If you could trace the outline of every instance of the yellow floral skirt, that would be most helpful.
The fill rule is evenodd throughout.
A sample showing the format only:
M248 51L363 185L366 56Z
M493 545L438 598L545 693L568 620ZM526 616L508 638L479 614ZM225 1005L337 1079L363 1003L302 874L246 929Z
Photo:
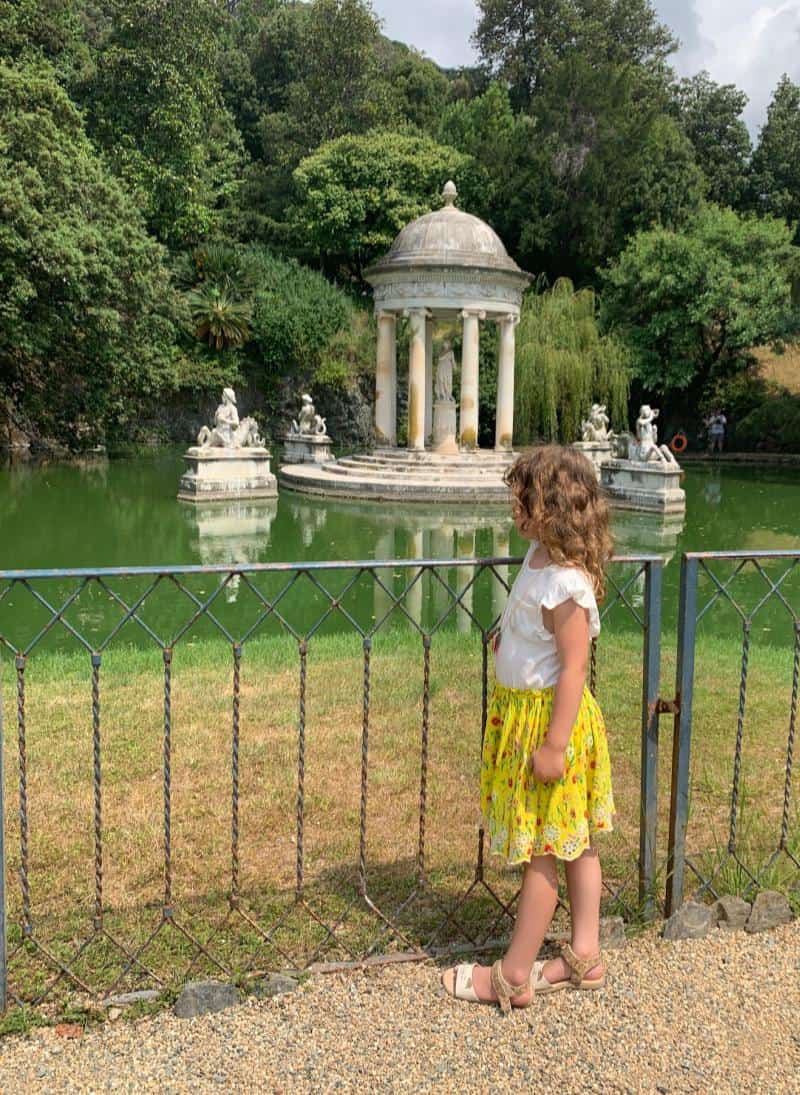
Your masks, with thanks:
M614 807L606 732L601 710L588 689L584 689L581 705L567 746L564 777L549 785L534 779L530 764L533 752L542 744L550 723L554 694L553 688L536 691L515 690L496 684L490 701L484 738L481 771L481 808L490 841L490 851L504 856L511 865L528 861L534 856L550 854L562 860L575 860L590 846L592 833L613 829Z

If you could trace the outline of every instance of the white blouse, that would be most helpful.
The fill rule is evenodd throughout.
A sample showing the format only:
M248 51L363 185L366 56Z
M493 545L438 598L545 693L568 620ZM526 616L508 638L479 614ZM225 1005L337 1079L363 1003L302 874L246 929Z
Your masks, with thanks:
M576 567L551 564L539 569L530 568L530 559L538 544L532 542L510 592L500 623L500 633L495 658L495 673L497 682L506 687L527 690L538 690L554 686L561 670L555 638L543 623L542 608L553 609L570 598L587 611L591 638L596 638L600 631L600 618L591 581L584 571Z

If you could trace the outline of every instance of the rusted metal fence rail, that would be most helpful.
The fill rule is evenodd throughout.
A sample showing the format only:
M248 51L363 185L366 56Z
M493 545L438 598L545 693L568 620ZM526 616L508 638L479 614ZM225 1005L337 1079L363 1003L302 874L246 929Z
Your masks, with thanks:
M1 779L0 814L0 1000L40 1002L68 989L91 996L140 987L159 987L204 968L235 978L263 968L307 968L323 958L356 962L380 955L391 961L465 946L477 950L509 929L517 893L517 875L488 868L483 828L478 827L472 863L431 865L432 781L447 781L446 763L431 771L431 748L442 756L447 711L432 719L432 652L454 636L475 655L476 678L458 682L469 723L468 775L476 774L491 682L491 639L517 558L54 571L0 572L0 735L8 779ZM660 902L656 837L659 694L661 565L659 557L639 556L614 559L603 621L621 629L630 658L623 691L633 711L629 721L641 739L625 862L607 882L608 900L630 915L652 915ZM176 856L182 856L176 808L174 698L180 679L175 653L202 639L214 644L229 670L224 756L214 757L227 805L229 831L226 878L215 880L214 891L183 897L174 890ZM160 663L160 900L139 905L118 889L110 902L106 880L121 866L108 851L106 761L121 715L145 697L115 698L112 651L154 650ZM326 637L351 639L358 644L360 711L334 706L333 713L360 744L357 803L350 891L308 877L309 652ZM250 775L244 756L243 713L255 706L263 717L277 694L264 691L278 664L263 640L290 643L294 660L294 868L288 898L280 907L272 890L242 859L242 785ZM406 863L381 865L389 881L378 885L370 871L370 789L379 777L371 739L383 693L374 683L383 659L396 656L411 635L421 654L420 674L411 684L418 716L415 815L408 824L416 852ZM87 768L87 794L62 808L90 826L92 893L84 916L69 905L70 879L52 899L30 880L50 852L31 815L31 788L41 797L37 766L84 715L54 701L74 683L76 664L88 670L88 726L75 763ZM43 698L29 704L29 687L40 662L46 663L52 702L42 727ZM198 702L218 704L219 677L198 675ZM591 660L591 687L601 687L605 629ZM216 788L189 788L204 808ZM473 841L463 826L452 831L455 843ZM254 647L249 676L245 685L243 655ZM462 793L477 798L476 784L465 778ZM135 832L124 856L137 857ZM268 733L262 736L267 758L272 756ZM56 815L37 824L60 825ZM289 768L275 750L275 765ZM411 673L405 660L396 672Z

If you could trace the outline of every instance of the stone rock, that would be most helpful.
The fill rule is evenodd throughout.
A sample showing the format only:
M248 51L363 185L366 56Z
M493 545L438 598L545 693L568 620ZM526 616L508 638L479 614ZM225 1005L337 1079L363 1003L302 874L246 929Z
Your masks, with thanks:
M180 1018L191 1018L197 1016L221 1011L238 1003L239 995L235 986L214 980L187 983L183 988L174 1006L174 1014Z
M707 906L692 901L688 901L665 922L662 934L666 940L695 939L703 938L708 934L712 921L711 909Z
M732 895L724 895L713 904L711 911L712 923L725 930L738 930L745 927L751 910L751 905L740 897Z
M786 897L781 893L774 891L762 891L755 897L750 915L745 926L746 932L753 933L773 928L779 925L791 922L793 918L792 909Z
M161 994L160 990L153 989L151 990L140 990L113 995L107 998L103 1002L104 1006L124 1008L142 1002L151 1002L157 1000Z
M625 933L625 925L622 917L618 916L611 917L602 917L600 923L600 943L601 949L614 949L625 945L627 941Z
M293 977L273 972L256 982L251 993L258 998L270 998L288 992L295 991L299 985L299 981Z

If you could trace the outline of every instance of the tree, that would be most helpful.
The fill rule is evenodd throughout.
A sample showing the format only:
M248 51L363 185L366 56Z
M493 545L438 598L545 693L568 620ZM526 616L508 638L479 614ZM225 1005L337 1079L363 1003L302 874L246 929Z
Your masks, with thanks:
M345 133L362 133L387 120L391 112L388 88L382 78L377 52L379 40L379 22L365 0L314 0L300 26L300 53L301 71L287 90L287 110L302 126L306 152Z
M192 244L219 229L225 205L236 195L241 158L241 142L233 120L221 104L217 72L220 9L212 0L106 0L110 25L96 51L94 71L74 93L86 110L89 134L104 150L115 171L136 194L151 232L172 246Z
M513 111L507 90L495 81L484 93L470 100L459 100L451 104L442 114L435 136L439 143L453 147L472 157L483 170L486 181L481 197L481 204L489 221L507 245L516 248L520 234L520 227L530 216L532 207L539 203L539 162L537 156L537 134L535 121L527 115Z
M388 88L392 114L422 131L433 134L438 127L442 113L450 100L450 81L436 64L413 49L401 44L381 39L378 44L378 55L382 72Z
M553 69L567 58L583 57L588 63L600 65L631 63L663 77L667 57L676 49L678 44L667 27L659 22L651 0L478 0L479 20L473 39L483 61L494 75L508 85L514 106L527 109Z
M597 401L606 404L613 426L625 423L630 382L630 359L626 347L612 335L600 335L597 319L597 302L593 290L586 289L576 292L569 279L559 279L550 290L531 290L524 298L517 338L515 402L516 442L526 445L538 439L571 442L580 436L580 426L591 403Z
M565 62L552 72L532 107L537 133L525 159L520 158L514 187L530 198L516 206L517 226L508 241L527 268L555 277L567 274L579 283L593 282L597 268L619 253L632 232L658 224L677 229L698 207L702 193L701 176L688 140L659 106L635 66L597 66L580 57Z
M760 133L758 143L753 155L751 186L753 207L758 211L783 218L795 227L795 241L800 243L800 87L784 75L779 82L767 111L767 120Z
M705 177L707 185L706 197L712 202L741 209L746 194L751 146L749 134L741 115L748 101L746 94L731 84L719 85L710 78L706 71L691 78L682 80L676 90L676 103L678 116L683 129L693 146L696 160Z
M798 263L798 250L792 246L790 230L778 219L739 215L730 209L705 206L681 233L662 228L639 232L602 276L601 316L605 329L618 333L631 349L635 375L647 390L660 394L681 391L691 392L696 403L708 385L746 366L751 348L780 339L791 321L790 278Z
M45 435L76 447L134 432L140 408L172 383L180 310L158 244L147 236L140 214L121 185L109 172L84 132L81 118L52 73L39 62L36 66L0 67L0 208L0 384L6 401Z
M426 137L405 135L387 131L375 131L364 136L346 136L326 144L301 162L294 174L298 197L293 216L296 237L303 240L309 254L319 258L327 270L360 277L365 266L385 252L401 229L413 219L440 206L443 183L453 177L461 191L463 204L472 209L480 189L480 175L471 158Z
M302 159L326 141L347 134L359 134L395 120L398 114L382 63L379 23L370 7L361 0L313 0L308 4L279 4L258 22L258 29L249 40L250 62L258 109L257 121L252 121L253 108L248 104L245 135L255 163L245 172L239 233L244 238L259 237L285 252L296 250L285 213L293 197L292 173Z

